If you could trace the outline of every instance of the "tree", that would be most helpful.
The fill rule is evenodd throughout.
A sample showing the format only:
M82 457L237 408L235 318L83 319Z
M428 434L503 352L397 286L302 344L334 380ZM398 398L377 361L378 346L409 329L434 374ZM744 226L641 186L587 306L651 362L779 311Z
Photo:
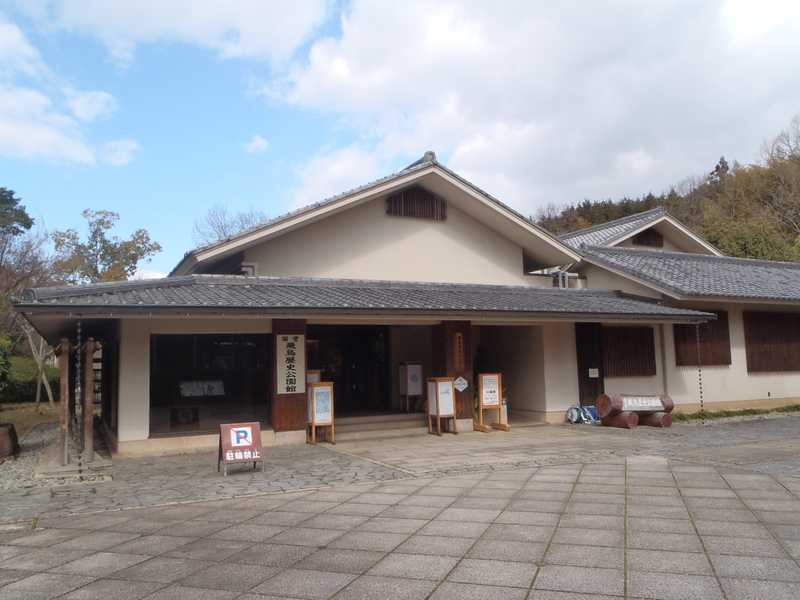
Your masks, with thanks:
M203 218L194 222L194 237L196 242L201 245L209 244L229 238L243 231L264 223L267 219L266 214L262 211L255 209L234 213L229 212L226 206L218 204L208 210Z
M142 261L147 261L162 248L159 244L151 240L149 233L144 229L135 230L127 240L108 235L119 219L119 213L104 210L94 211L86 208L82 214L88 225L88 235L84 241L78 232L73 229L55 231L52 237L56 254L54 265L56 271L68 283L83 283L125 280L133 276Z

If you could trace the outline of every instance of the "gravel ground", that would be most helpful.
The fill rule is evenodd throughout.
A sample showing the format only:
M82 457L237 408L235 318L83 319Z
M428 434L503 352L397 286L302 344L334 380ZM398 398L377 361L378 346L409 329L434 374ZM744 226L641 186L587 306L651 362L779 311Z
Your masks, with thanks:
M21 452L17 458L8 458L0 464L0 491L27 489L38 487L49 487L53 485L53 481L40 481L33 478L34 469L41 454L46 447L55 442L58 430L58 424L49 423L36 425L20 440Z

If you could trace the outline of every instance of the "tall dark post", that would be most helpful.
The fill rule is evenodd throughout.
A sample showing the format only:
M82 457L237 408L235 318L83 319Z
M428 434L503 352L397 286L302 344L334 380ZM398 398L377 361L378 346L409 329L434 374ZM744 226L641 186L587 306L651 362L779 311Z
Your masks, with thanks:
M84 353L83 411L83 453L85 462L92 462L94 453L93 440L93 424L95 395L94 376L94 354L99 346L91 336L86 342L83 349Z
M57 348L60 378L59 444L61 465L66 466L69 461L69 453L68 448L69 440L68 431L70 415L69 363L70 361L70 341L66 338L61 338L60 342Z

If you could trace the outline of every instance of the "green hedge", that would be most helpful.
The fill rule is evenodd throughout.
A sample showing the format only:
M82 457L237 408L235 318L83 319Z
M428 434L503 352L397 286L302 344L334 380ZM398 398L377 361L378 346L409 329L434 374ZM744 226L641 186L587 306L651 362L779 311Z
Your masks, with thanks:
M10 369L5 388L0 393L0 402L7 403L34 402L36 390L36 376L37 370L35 362L31 357L13 356L10 359ZM59 373L57 368L47 366L46 371L56 401L58 400L59 388ZM48 399L45 389L42 387L41 401L46 403Z

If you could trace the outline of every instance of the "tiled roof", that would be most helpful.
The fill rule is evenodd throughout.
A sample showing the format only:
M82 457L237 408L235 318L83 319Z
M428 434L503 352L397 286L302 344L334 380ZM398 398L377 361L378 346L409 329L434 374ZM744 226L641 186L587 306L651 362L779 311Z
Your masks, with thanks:
M650 223L659 219L667 214L664 208L659 207L631 215L587 228L564 234L558 237L561 241L578 250L583 246L608 246Z
M590 247L580 250L587 260L617 270L681 296L705 298L728 298L764 300L800 301L800 263L769 261L630 248L611 248Z
M672 308L647 299L602 290L579 290L510 286L326 279L253 277L226 275L189 275L158 279L64 287L29 289L16 304L17 310L24 312L39 309L56 309L60 311L113 312L164 310L187 311L316 312L333 311L415 313L444 313L463 312L569 316L585 315L615 318L651 318L657 320L704 320L708 315L701 312Z

